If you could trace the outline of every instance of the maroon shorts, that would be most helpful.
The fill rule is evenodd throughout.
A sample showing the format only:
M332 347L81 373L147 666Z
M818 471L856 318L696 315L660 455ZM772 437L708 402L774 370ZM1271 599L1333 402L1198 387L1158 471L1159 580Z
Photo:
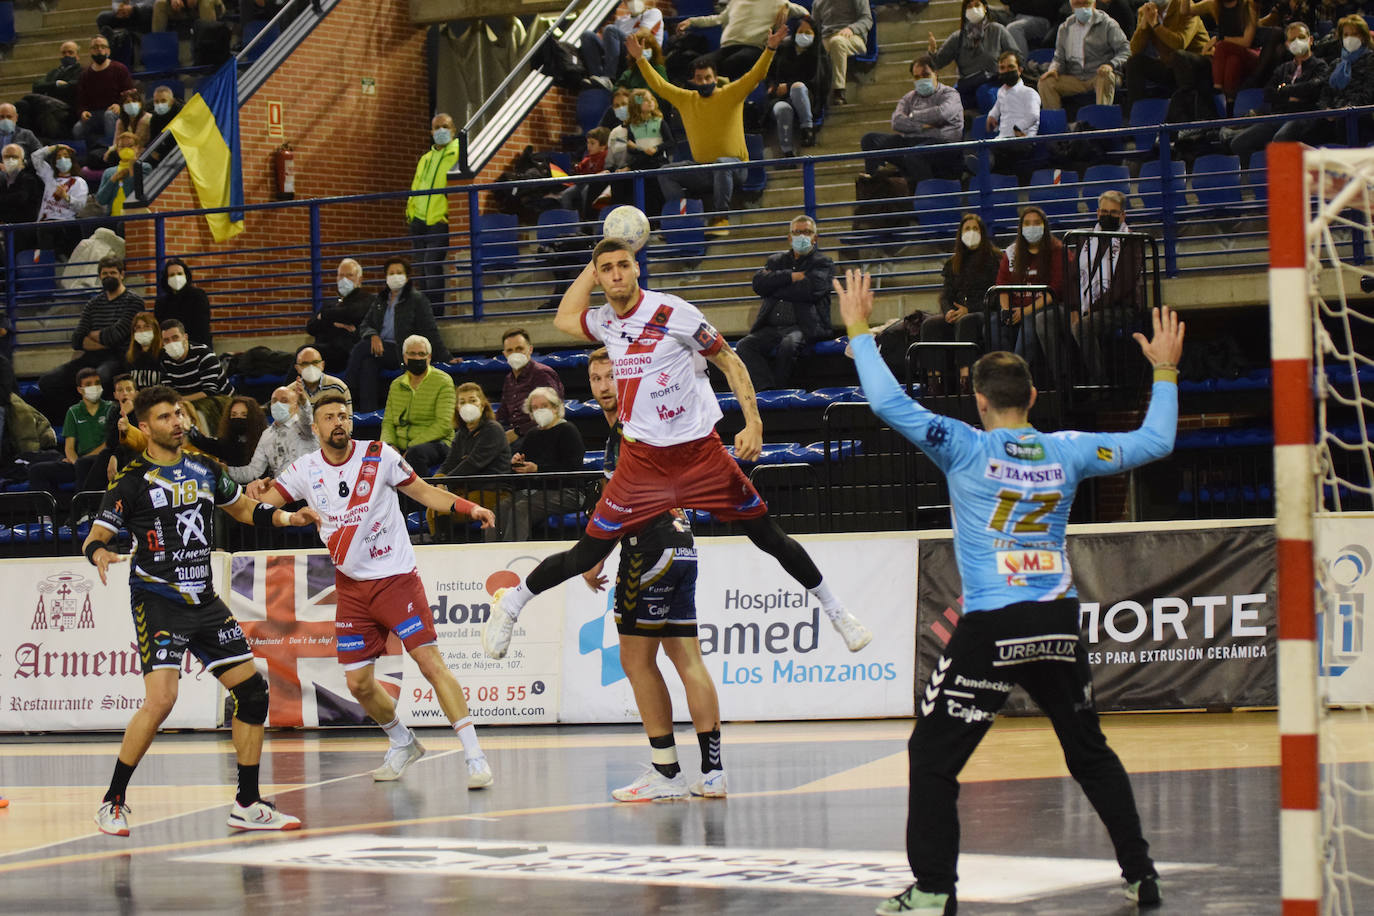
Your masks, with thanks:
M587 534L600 539L615 539L635 532L663 512L679 507L707 511L723 521L754 518L767 514L766 504L720 441L718 434L712 432L709 436L686 443L661 448L624 439L617 465L586 528Z
M355 580L336 570L336 648L339 661L347 668L359 668L385 653L388 634L394 632L408 651L438 641L430 607L418 572L372 580Z

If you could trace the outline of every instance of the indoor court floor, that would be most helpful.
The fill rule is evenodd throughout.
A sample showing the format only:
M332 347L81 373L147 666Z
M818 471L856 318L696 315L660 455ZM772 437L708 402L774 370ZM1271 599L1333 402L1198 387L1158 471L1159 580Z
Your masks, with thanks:
M131 837L97 834L92 819L110 775L118 735L9 736L0 740L0 789L12 802L0 815L0 913L214 913L735 914L863 914L910 881L904 850L907 720L731 724L723 732L729 799L626 805L611 802L609 790L632 780L647 761L647 745L638 727L486 727L480 732L497 780L487 791L467 792L460 745L450 731L420 729L428 754L395 783L374 783L370 777L387 744L379 730L269 733L263 765L264 794L304 821L304 830L286 834L240 834L224 824L236 773L227 734L162 734L135 774L129 794ZM1278 730L1273 712L1106 716L1104 728L1132 775L1147 835L1162 873L1166 914L1261 914L1278 912ZM961 914L1130 914L1104 829L1067 772L1046 719L1002 718L963 774L960 908ZM695 774L699 755L689 725L678 726L679 756L687 773Z

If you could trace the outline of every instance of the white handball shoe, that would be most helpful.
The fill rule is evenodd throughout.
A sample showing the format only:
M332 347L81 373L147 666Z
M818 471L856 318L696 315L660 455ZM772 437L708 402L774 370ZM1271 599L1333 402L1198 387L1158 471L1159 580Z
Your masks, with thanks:
M468 780L467 785L469 790L481 789L491 786L494 781L494 775L485 755L467 759Z
M109 835L126 837L130 835L127 814L130 809L127 804L121 802L104 802L94 818L100 832Z
M717 769L701 774L701 778L691 784L690 791L693 796L709 798L724 798L727 794L727 783L725 771Z
M400 747L391 747L386 754L382 765L371 773L375 782L398 780L406 769L425 755L426 751L416 736L410 744Z
M847 611L842 611L839 615L831 620L832 624L842 637L849 651L858 652L871 642L873 637L871 631L866 627L851 613Z
M499 589L493 594L494 604L488 620L482 630L482 644L484 652L489 658L502 659L507 653L516 621L503 608L502 598L509 589Z
M674 801L689 798L689 791L682 773L672 778L664 777L654 766L649 766L635 781L623 787L613 790L611 794L615 801L626 802Z
M302 827L300 819L278 811L272 803L260 799L247 806L240 805L236 800L229 815L227 823L231 827L243 830L295 830Z

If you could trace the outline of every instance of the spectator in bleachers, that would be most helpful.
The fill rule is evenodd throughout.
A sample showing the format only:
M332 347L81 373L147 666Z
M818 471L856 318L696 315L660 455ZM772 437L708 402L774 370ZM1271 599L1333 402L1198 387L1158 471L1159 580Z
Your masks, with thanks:
M247 396L234 396L219 419L214 438L206 436L193 427L188 434L192 442L199 448L229 466L236 466L248 464L255 452L259 441L267 427L265 414L255 399Z
M668 79L663 49L652 33L645 29L639 29L634 34L651 66L665 81ZM648 85L636 66L629 66L622 71L616 82L617 87L631 89L649 89Z
M147 109L141 89L136 87L120 93L119 100L120 111L117 117L116 136L126 132L134 135L136 147L140 150L147 146L150 139L152 113ZM106 162L111 163L111 154L107 151Z
M539 387L550 387L563 397L563 386L557 372L545 364L534 359L531 338L523 327L506 330L502 339L503 355L510 369L503 380L500 404L494 416L506 430L507 440L518 448L518 440L535 428L536 424L524 407L530 392Z
M183 324L174 319L160 322L162 337L162 384L171 387L182 395L184 400L192 405L206 430L216 428L223 411L235 393L228 381L224 365L214 351L204 344L191 341Z
M846 104L846 91L849 57L866 51L868 35L874 25L869 0L815 0L811 12L812 19L818 25L822 44L830 60L832 93L831 102L840 105Z
M34 93L57 99L71 105L75 104L76 85L82 71L79 55L79 44L68 39L60 44L58 65L47 72L42 79L33 81L32 88Z
M1061 109L1063 97L1093 91L1096 104L1113 104L1116 90L1121 81L1121 70L1130 55L1130 44L1121 28L1111 16L1096 8L1095 0L1071 0L1071 16L1059 25L1056 36L1054 58L1039 79L1037 88L1044 107L1048 109Z
M239 0L240 20L245 25L255 21L270 21L295 0Z
M359 330L360 340L350 353L346 373L349 388L353 392L358 413L376 410L380 405L380 374L385 369L401 368L402 362L401 344L413 334L419 334L429 341L434 362L455 362L439 334L428 299L410 280L410 262L404 257L393 255L386 259L384 268L388 291L384 299L377 299L362 320Z
M1318 23L1317 6L1316 0L1260 0L1258 5L1260 16L1255 42L1260 54L1256 67L1245 88L1265 88L1279 64L1289 61L1287 26L1293 23L1301 23L1308 27L1309 35Z
M78 401L67 409L63 425L64 455L60 461L31 464L29 468L29 480L33 489L46 491L56 496L63 484L84 484L94 467L105 464L106 436L106 425L110 418L112 402L102 399L103 389L99 373L93 368L85 368L78 372L76 382Z
M1003 253L997 277L997 285L1035 285L1047 287L1048 291L999 293L1004 350L1006 341L1014 335L1014 350L1032 364L1033 369L1043 364L1043 356L1033 320L1026 320L1038 312L1063 302L1065 298L1063 243L1051 234L1049 223L1043 209L1028 205L1021 211L1016 239Z
M1005 26L988 18L988 9L984 0L961 0L961 28L949 36L942 44L938 44L934 35L928 32L927 49L933 60L933 68L937 71L954 62L958 73L957 87L965 110L979 109L977 95L980 87L997 79L997 61L1006 50L1017 50L1018 46Z
M641 29L649 31L660 46L664 43L663 15L657 8L657 0L628 0L618 6L611 20L596 31L583 32L579 45L579 55L589 75L608 90L612 88L612 81L620 72L625 40ZM664 62L656 58L655 62L660 64Z
M579 175L598 174L606 171L607 151L610 131L604 127L596 127L587 133L586 138L587 154L573 166L573 173ZM608 186L594 183L577 183L565 188L560 194L560 203L563 208L575 210L581 219L590 219L595 211L595 203Z
M108 150L107 158L114 157L118 162L104 170L96 196L97 201L114 216L121 215L126 207L126 201L142 200L142 178L152 167L150 163L138 161L139 148L135 134L128 132L118 134L114 145Z
M794 217L789 225L789 249L769 256L764 267L755 274L752 281L753 290L763 301L748 334L736 346L736 352L744 363L757 390L788 387L797 357L807 345L831 337L830 300L835 269L832 260L819 250L816 222L807 215Z
M690 90L669 85L643 60L641 50L633 35L627 40L627 49L655 94L673 105L681 116L694 163L747 162L749 157L743 131L743 108L746 98L767 73L775 50L788 33L781 21L787 8L779 7L778 26L768 39L766 50L747 74L737 81L719 85L717 75L711 66L696 66ZM729 234L728 219L724 214L730 207L735 183L744 180L747 170L743 167L717 170L705 175L683 175L662 181L664 193L669 198L687 196L688 189L703 195L710 187L714 215L706 234L717 236Z
M1208 17L1217 24L1217 34L1212 37L1211 60L1212 83L1231 101L1257 66L1260 54L1254 42L1260 18L1254 0L1198 0L1192 3L1192 10L1196 15Z
M768 76L768 96L772 99L771 114L777 130L779 146L784 157L796 155L799 141L801 147L812 147L816 144L815 120L822 115L829 93L829 70L824 65L824 57L817 42L813 23L809 16L802 19L790 41L785 41L778 49Z
M472 382L466 382L456 388L458 420L455 424L455 433L448 455L437 473L442 476L469 476L512 473L510 444L501 425L496 419L489 401L480 386Z
M124 64L110 59L110 43L102 34L91 39L90 46L91 64L82 71L76 86L76 107L79 113L73 134L78 139L84 139L93 144L108 144L113 142L120 110L119 99L122 92L135 88L130 72Z
M1012 13L1012 20L1004 24L1011 36L1023 61L1028 59L1032 49L1043 46L1059 16L1060 0L1002 0Z
M295 364L300 386L312 407L323 394L332 393L343 396L350 411L352 410L352 394L342 379L326 374L327 364L318 348L307 345L298 349Z
M319 448L310 420L306 397L298 389L282 386L272 392L269 407L273 422L261 433L250 459L246 464L227 466L228 475L238 483L246 486L256 481L268 483L299 457Z
M1216 117L1212 94L1211 63L1207 54L1211 43L1206 27L1193 10L1190 0L1164 0L1163 4L1149 0L1138 9L1136 28L1130 40L1130 54L1124 68L1125 83L1128 95L1126 114L1134 102L1150 96L1149 83L1159 84L1171 98L1170 121L1208 119Z
M629 116L629 109L630 89L625 87L618 87L613 92L611 102L603 116L599 126L603 126L613 132L618 128L623 127Z
M163 134L172 120L182 111L183 103L175 97L171 89L163 84L154 89L151 117L149 121L149 136L155 140ZM157 164L176 145L168 140L163 143L154 145L149 155L151 160Z
M134 316L125 362L136 388L144 388L162 384L162 334L159 320L153 312L141 311Z
M103 469L105 485L94 479L97 472L93 469L84 489L105 489L108 484L127 463L140 453L127 443L127 433L131 426L137 426L128 419L133 409L134 399L138 390L131 375L123 374L114 378L114 404L106 423L106 453L110 456Z
M141 34L154 30L152 25L153 17L153 0L111 0L111 10L98 14L96 24L102 33L108 34L107 30L124 29Z
M647 89L637 89L631 91L630 116L626 124L626 167L631 171L654 170L669 164L672 152L675 147L675 139L653 92ZM645 210L650 213L660 213L665 198L674 194L676 183L667 181L645 182ZM621 194L632 193L632 185L627 182L620 185ZM622 202L616 196L615 203Z
M1286 28L1287 46L1291 59L1276 68L1265 89L1265 98L1274 114L1318 110L1323 90L1327 87L1330 70L1328 63L1312 54L1312 36L1307 25L1295 21ZM1239 157L1243 167L1247 167L1254 153L1264 149L1271 142L1300 141L1315 122L1310 120L1296 120L1285 122L1273 121L1242 128L1223 128L1222 140L1229 143L1231 152Z
M15 144L22 148L27 158L43 146L39 139L31 130L19 126L17 109L12 103L0 103L0 147Z
M750 70L763 52L767 40L775 26L780 6L787 6L787 12L783 19L809 16L809 11L804 7L786 0L728 0L724 8L714 15L691 17L682 20L677 27L678 34L685 34L689 29L722 26L718 49L705 55L703 60L711 65L716 73L731 80L739 79Z
M85 368L96 368L107 386L122 366L123 353L129 342L133 317L143 309L143 300L124 286L124 261L110 255L99 260L97 272L103 289L87 303L71 339L73 358L41 376L38 383L44 399L45 411L50 417L63 415L67 394L74 384L77 372Z
M443 312L444 258L449 245L448 194L436 194L409 197L406 208L406 219L411 237L414 259L414 270L407 269L418 291L427 296L435 317ZM433 117L431 124L432 145L418 160L411 186L412 192L446 188L448 173L457 165L460 149L452 117L444 112Z
M27 223L36 221L44 195L44 184L35 171L27 166L25 151L20 145L11 143L0 149L0 159L3 163L3 171L0 175L0 223ZM15 247L16 253L34 247L35 239L32 231L15 232Z
M82 238L82 229L70 222L79 218L88 197L88 185L78 172L73 149L65 145L57 145L38 150L33 154L32 165L44 189L37 220L53 225L44 225L37 230L37 243L40 248L53 251L61 260L66 260Z
M523 404L524 411L532 417L536 425L524 438L519 451L512 455L511 468L516 474L574 472L583 470L584 442L576 426L566 419L563 398L551 387L540 387L532 390ZM586 506L586 495L580 486L555 486L547 484L542 488L517 490L511 499L501 503L497 509L498 525L485 533L486 540L519 541L529 540L533 521L582 509Z
M891 117L891 123L894 133L872 132L861 137L861 148L867 152L955 142L963 138L964 106L958 91L939 82L934 61L927 55L913 61L910 68L915 87L900 99ZM875 175L884 159L898 166L912 186L933 176L936 157L905 154L885 157L870 157L865 160L865 170L870 175Z
M1021 64L1016 51L1005 51L998 59L998 75L1001 85L997 91L996 99L986 118L986 127L989 135L1003 140L1035 136L1039 129L1041 102L1039 93L1022 82ZM990 168L993 173L1016 173L1023 181L1028 178L1030 167L1029 158L1032 151L1025 143L997 144L991 151ZM972 175L978 172L977 156L971 152L967 156L967 169Z
M152 31L167 31L169 22L182 22L196 19L209 22L216 21L222 13L224 7L221 0L155 0L152 13Z
M1350 14L1339 20L1336 29L1341 38L1340 59L1332 68L1321 97L1321 108L1330 109L1364 106L1374 104L1374 54L1371 54L1371 35L1369 27L1362 14ZM1345 127L1342 121L1321 122L1317 136L1328 142L1345 142Z
M1011 349L1015 339L1004 341L998 336L988 343L989 322L987 292L996 283L1002 257L981 217L973 212L962 217L952 256L944 262L938 314L925 318L920 327L921 342L971 342L984 349ZM939 375L939 393L944 393L945 374L951 370L952 360L945 360ZM968 364L960 366L960 390L969 389ZM999 321L991 327L999 336L1002 327Z
M14 466L16 458L23 458L30 463L53 460L58 457L56 433L45 415L13 391L9 397L4 423L3 456L5 467L10 469L9 478L16 479L14 472L19 471L19 477L25 477L27 469Z
M377 296L362 287L363 272L359 263L350 257L339 262L337 273L337 289L340 297L334 302L325 304L307 323L306 330L314 339L314 344L328 364L336 366L347 366L351 352L360 340L359 330L368 314L378 303Z
M214 345L211 328L210 306L207 295L201 287L194 285L188 264L180 258L172 258L167 261L160 276L154 310L159 323L174 319L180 322L193 342L203 344L212 349Z
M402 453L406 460L424 477L447 456L454 433L455 389L452 377L446 372L431 365L432 346L424 336L414 333L405 339L403 349L405 371L391 383L382 422L381 439Z

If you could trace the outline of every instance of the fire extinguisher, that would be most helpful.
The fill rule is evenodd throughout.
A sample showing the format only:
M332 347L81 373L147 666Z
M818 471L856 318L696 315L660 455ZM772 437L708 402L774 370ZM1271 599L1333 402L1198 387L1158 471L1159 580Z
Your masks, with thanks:
M275 189L275 200L292 200L295 196L294 156L290 143L283 143L273 152L272 157L274 167Z

